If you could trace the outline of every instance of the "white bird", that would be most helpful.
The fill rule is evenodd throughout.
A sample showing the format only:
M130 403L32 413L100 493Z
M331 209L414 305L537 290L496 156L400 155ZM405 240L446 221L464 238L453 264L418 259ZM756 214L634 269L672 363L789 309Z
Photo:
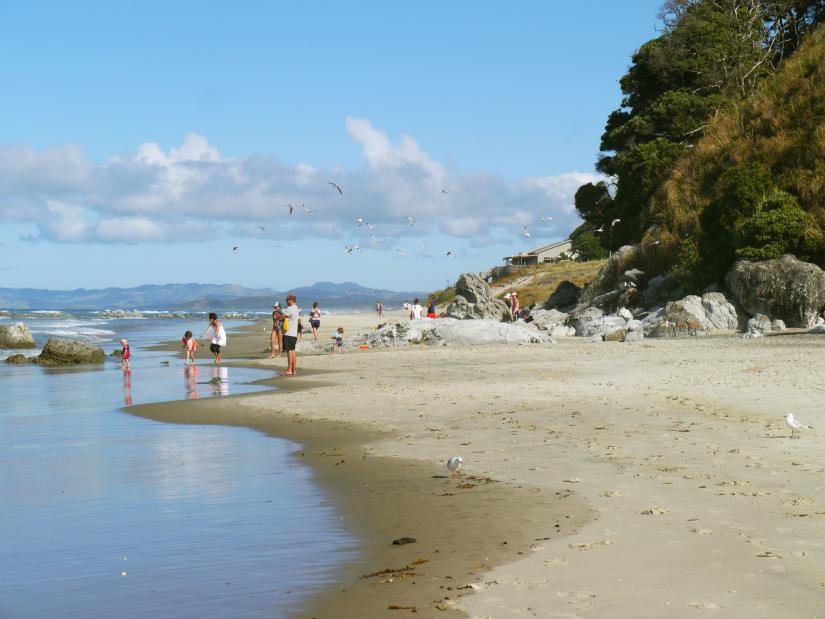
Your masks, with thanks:
M621 219L617 218L611 222L611 227L615 226L617 223L621 222Z
M302 207L306 214L308 215L315 212L315 209L310 209L303 204L302 203Z
M604 226L603 224L600 228L595 230L594 232L599 233L605 232L604 231Z
M371 231L375 229L375 226L373 224L367 223L366 224L367 228Z
M239 247L237 246L233 246L232 251L233 253L237 254L239 249Z
M791 438L795 438L795 432L796 434L802 429L813 429L813 427L805 424L801 422L794 417L793 413L788 413L785 417L785 422L787 426L791 429ZM798 433L796 437L799 438Z
M370 239L372 243L376 245L381 245L379 244L383 243L383 240L378 238L373 235L370 235Z
M359 218L355 220L356 225L359 227L360 227L364 224L364 220L361 218Z
M286 205L286 206L289 210L289 215L291 215L293 214L294 206L291 204Z
M440 192L442 194L446 194L448 193L446 189L444 188L442 188Z
M459 456L451 456L446 463L446 468L453 474L458 472L463 463L463 458Z
M341 187L336 183L332 181L329 181L328 184L332 186L334 188L342 195L343 192L342 191Z
M428 252L428 248L422 243L417 244L417 245L422 252Z
M408 258L408 254L405 252L399 249L396 249L396 251L402 259L403 258Z
M527 226L523 227L522 234L525 238L530 238L530 233L527 227L525 227Z
M547 216L543 216L541 219L541 221L546 222L553 221L553 217Z
M410 226L413 226L415 221L413 217L409 217L405 218L409 221Z
M265 231L267 229L263 226L259 226L261 225L257 226L257 229L261 231Z

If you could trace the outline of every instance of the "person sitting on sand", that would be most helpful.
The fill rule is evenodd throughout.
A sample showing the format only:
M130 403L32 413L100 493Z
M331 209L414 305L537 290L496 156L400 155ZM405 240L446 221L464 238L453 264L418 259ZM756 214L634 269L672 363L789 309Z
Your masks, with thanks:
M317 301L313 303L312 310L310 314L310 327L311 325L314 340L318 340L318 329L320 328L321 320L321 312Z
M340 354L342 352L344 336L344 327L339 327L336 332L337 333L331 337L335 340L334 341L332 349L332 353L336 354Z
M198 343L193 337L192 331L187 330L184 335L181 341L185 356L185 365L195 364L195 354L198 348Z
M131 356L130 347L127 339L123 337L120 341L122 346L122 370L126 371L130 370L130 360Z
M221 321L219 321L216 313L213 312L209 314L209 325L206 330L202 333L201 337L205 337L213 329L213 337L211 338L210 349L214 357L214 363L222 363L222 352L221 348L225 346L227 341L227 336Z
M270 358L275 358L279 356L281 351L283 348L283 332L282 330L283 316L280 303L276 302L273 306L272 319L272 327L270 335L270 347L271 351Z
M283 312L285 319L284 350L287 354L287 369L284 373L285 376L294 376L297 372L297 357L296 348L298 332L298 323L300 315L300 311L297 305L297 297L293 294L289 294L286 299L287 305Z

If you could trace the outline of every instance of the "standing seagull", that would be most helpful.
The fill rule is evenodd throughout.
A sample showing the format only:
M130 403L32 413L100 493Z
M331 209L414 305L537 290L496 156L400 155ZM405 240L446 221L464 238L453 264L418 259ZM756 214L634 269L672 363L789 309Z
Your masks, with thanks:
M786 425L791 429L791 438L794 438L796 433L796 438L799 438L799 434L798 434L801 429L813 429L813 427L805 424L801 422L794 417L793 413L787 413L785 420Z
M448 459L446 463L446 467L451 473L451 475L458 472L463 463L463 458L459 456L453 456Z
M329 181L328 184L330 185L338 191L341 196L342 194L342 188L336 183L332 181Z
M527 226L523 227L522 235L526 238L530 238L530 233L527 227L525 227Z

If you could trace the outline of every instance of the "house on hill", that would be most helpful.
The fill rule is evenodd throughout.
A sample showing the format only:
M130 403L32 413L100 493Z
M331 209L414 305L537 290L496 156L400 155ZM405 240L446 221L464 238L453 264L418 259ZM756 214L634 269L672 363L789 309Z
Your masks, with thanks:
M572 250L572 243L570 239L553 243L539 247L530 251L510 256L504 258L505 264L511 266L528 266L557 261L565 257L574 258Z

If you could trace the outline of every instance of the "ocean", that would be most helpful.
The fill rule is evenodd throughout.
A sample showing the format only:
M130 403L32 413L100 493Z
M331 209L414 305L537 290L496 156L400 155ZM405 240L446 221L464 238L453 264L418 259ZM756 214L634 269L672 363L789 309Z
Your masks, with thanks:
M124 405L232 395L265 389L251 382L271 376L271 372L249 368L213 367L202 350L196 368L184 368L180 356L145 350L146 345L181 337L186 328L198 334L206 327L206 320L102 315L98 313L44 313L24 318L41 346L49 336L75 337L94 342L110 354L122 336L129 338L133 353L131 374L124 375L116 358L95 369L56 368L0 363L0 531L0 618L202 618L287 617L299 612L309 595L333 583L337 567L357 554L357 542L343 529L337 508L314 483L312 471L292 454L301 446L245 428L162 423L129 415ZM229 329L241 323L224 322Z

